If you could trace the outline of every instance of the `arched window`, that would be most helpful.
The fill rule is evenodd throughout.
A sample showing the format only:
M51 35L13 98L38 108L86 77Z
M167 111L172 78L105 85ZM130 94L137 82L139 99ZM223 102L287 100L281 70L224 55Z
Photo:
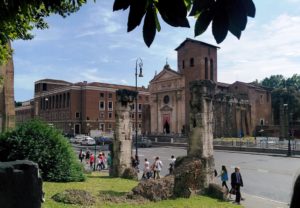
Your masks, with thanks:
M194 65L194 58L191 58L190 61L190 67L193 67Z
M213 80L214 80L214 70L213 61L214 60L210 59L210 79Z
M182 69L186 68L185 67L185 63L183 59L182 64Z
M205 58L205 79L208 79L208 60L209 59Z

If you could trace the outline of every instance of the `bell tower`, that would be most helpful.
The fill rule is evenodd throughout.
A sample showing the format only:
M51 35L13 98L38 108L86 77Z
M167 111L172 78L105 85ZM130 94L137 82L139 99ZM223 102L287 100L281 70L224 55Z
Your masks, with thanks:
M217 83L217 51L219 47L203 42L188 38L180 44L175 50L177 50L178 72L184 75L185 81L185 93L186 97L185 102L185 107L186 111L185 116L185 123L189 133L189 118L190 108L189 103L190 99L189 82L197 80L210 80Z

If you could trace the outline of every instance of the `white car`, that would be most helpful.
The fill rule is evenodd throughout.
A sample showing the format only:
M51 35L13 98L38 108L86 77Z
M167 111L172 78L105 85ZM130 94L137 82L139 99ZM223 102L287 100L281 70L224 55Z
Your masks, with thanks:
M74 139L70 140L77 144L80 144L83 139L84 139L85 135L79 134L77 135L76 135Z
M94 139L88 136L84 136L80 143L82 145L95 145L96 143Z

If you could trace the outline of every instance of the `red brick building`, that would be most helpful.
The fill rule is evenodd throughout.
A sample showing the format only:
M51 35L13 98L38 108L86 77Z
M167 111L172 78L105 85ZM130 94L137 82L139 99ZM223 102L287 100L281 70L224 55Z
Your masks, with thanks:
M76 83L72 83L60 80L44 79L35 82L35 89L34 98L30 103L30 105L25 105L16 109L17 117L17 122L21 122L25 120L29 117L40 118L48 123L60 129L65 133L72 134L88 134L92 130L101 130L107 133L112 133L115 125L115 114L116 90L121 89L126 89L135 91L135 87L120 85L94 82L90 83L84 82ZM135 116L138 116L138 130L142 133L150 130L149 122L147 123L143 124L143 119L146 119L142 109L146 109L149 102L149 94L146 88L142 87L138 87L138 115L135 115L135 105L132 106L132 118L134 122L135 120ZM133 128L135 128L135 122L133 123Z

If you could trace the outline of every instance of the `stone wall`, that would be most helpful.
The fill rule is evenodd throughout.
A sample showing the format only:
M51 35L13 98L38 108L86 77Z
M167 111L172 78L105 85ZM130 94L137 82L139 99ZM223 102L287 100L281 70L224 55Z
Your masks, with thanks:
M4 208L40 208L43 196L42 187L42 180L39 176L38 169L38 165L30 161L23 161L1 162L0 163L0 206Z

